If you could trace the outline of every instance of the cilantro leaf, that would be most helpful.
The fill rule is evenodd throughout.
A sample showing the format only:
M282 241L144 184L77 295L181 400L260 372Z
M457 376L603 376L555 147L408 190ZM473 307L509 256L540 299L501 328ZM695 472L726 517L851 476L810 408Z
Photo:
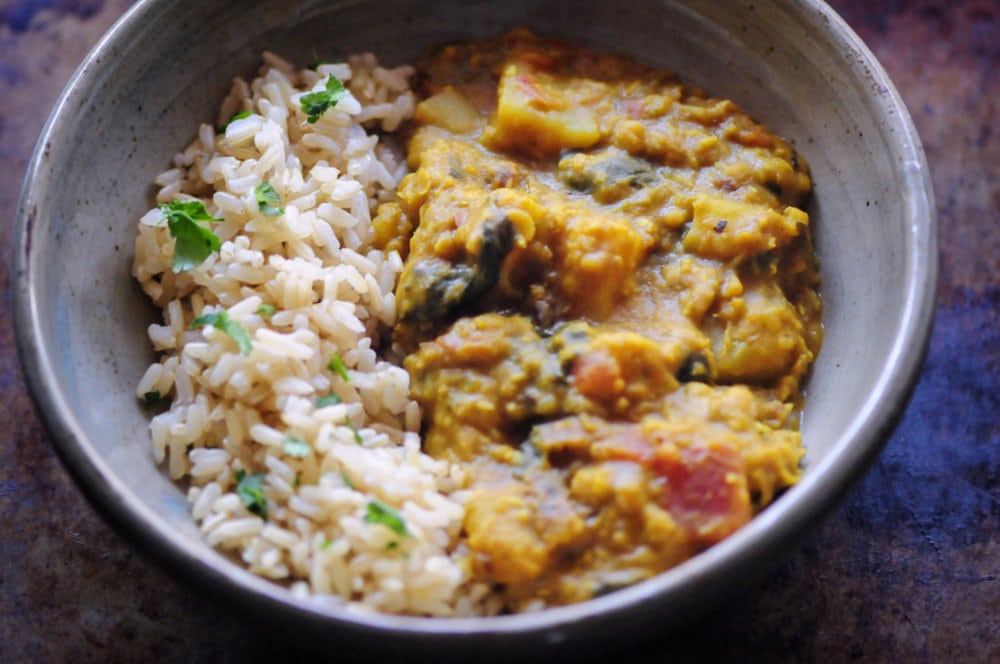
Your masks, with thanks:
M363 445L363 440L358 430L354 426L350 420L351 419L345 419L344 425L350 429L353 435L355 442L359 445Z
M341 82L335 76L329 75L324 90L305 94L300 99L301 109L307 116L307 121L311 124L316 123L327 110L335 106L346 94L346 90Z
M325 539L320 545L320 550L323 551L329 550L333 544L333 541L329 539Z
M354 490L355 486L353 482L347 473L343 471L341 471L340 475L343 482L345 486L349 489Z
M270 183L266 181L257 185L254 191L258 204L259 210L267 216L282 216L285 212L284 208L279 206L280 202L280 198L278 194Z
M299 437L288 433L283 440L283 450L285 454L292 457L301 458L307 457L311 452L311 447L306 441Z
M332 393L318 398L315 401L315 408L321 408L342 403L342 399L337 395Z
M143 405L149 407L153 406L162 400L162 396L159 391L153 390L155 391L149 391L144 393L142 399Z
M276 311L276 307L274 305L266 304L261 304L255 312L263 316L269 316L273 315Z
M328 369L338 374L345 383L350 381L350 377L346 366L340 355L335 353L331 358L327 366Z
M189 329L194 329L210 325L222 331L231 337L237 344L242 355L249 355L252 349L252 343L249 335L245 328L237 322L230 319L226 311L220 311L218 312L204 314L194 319L190 324Z
M267 521L267 503L263 493L263 486L265 474L261 472L248 475L242 470L236 470L235 477L237 483L236 492L250 512L255 514Z
M322 60L319 55L315 47L311 47L310 51L313 58L313 62L306 68L316 71L320 65L329 64Z
M212 252L220 250L221 242L217 235L199 222L219 222L223 220L211 216L201 201L187 201L175 200L167 204L160 204L159 208L167 222L170 235L175 239L175 247L172 259L172 269L174 273L198 267Z
M236 114L224 125L219 129L218 134L224 134L227 129L229 125L238 120L244 119L251 116L253 113L250 111L243 111Z
M389 528L394 532L401 536L406 537L409 535L405 522L401 514L395 509L377 500L372 500L367 504L366 509L365 522L383 525Z
M227 318L228 316L227 312L221 312L217 313L207 313L197 317L189 324L189 329L194 329L208 325L215 325L220 313L226 313Z

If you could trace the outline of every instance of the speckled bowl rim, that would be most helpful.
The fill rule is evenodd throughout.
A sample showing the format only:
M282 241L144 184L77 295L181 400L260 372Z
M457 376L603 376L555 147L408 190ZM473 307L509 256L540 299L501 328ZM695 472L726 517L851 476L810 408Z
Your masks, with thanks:
M236 565L204 558L193 543L145 505L129 500L129 492L90 443L80 424L73 418L50 355L38 344L39 312L29 268L33 227L39 204L35 183L45 177L49 142L78 97L87 89L104 59L111 57L117 40L137 29L155 9L155 0L140 0L104 35L76 71L57 102L41 134L27 170L16 219L12 279L16 343L29 390L60 457L84 493L117 528L167 568L186 578L194 587L205 590L254 616L277 619L296 634L318 634L338 624L345 638L391 633L403 646L419 642L424 646L459 642L480 652L515 635L530 636L539 647L582 638L612 619L616 624L654 612L676 626L681 615L696 615L769 564L777 552L798 537L838 503L878 453L900 417L918 377L927 348L934 315L938 257L936 217L929 172L920 142L909 114L886 73L863 42L831 8L821 2L794 1L789 7L803 23L821 32L852 57L851 68L880 91L877 103L884 116L894 116L899 131L890 136L903 162L909 269L901 327L879 380L850 426L796 488L734 535L682 565L638 585L583 603L533 613L482 618L426 618L366 613L322 608L295 600L287 590L255 576Z

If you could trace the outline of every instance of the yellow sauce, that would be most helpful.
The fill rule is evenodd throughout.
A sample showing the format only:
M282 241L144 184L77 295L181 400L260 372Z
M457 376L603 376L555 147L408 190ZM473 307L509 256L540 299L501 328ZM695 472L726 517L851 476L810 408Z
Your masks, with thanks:
M407 260L396 292L401 322L394 335L404 352L414 397L423 407L425 450L468 467L475 480L463 531L475 577L501 586L509 608L580 601L654 575L730 535L798 478L802 447L796 421L801 382L821 342L818 273L803 205L812 187L806 163L790 146L733 105L678 83L671 75L630 61L515 31L491 42L446 46L427 56L421 65L422 102L418 105L408 155L413 172L401 183L398 202L383 206L374 224L384 246L400 250Z

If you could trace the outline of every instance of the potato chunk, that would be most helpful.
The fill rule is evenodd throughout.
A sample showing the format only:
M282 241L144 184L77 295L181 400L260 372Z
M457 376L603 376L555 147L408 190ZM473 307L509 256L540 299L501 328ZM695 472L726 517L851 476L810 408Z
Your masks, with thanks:
M565 494L565 490L554 477L536 477L537 486L529 484L509 485L497 489L476 491L469 502L463 526L469 535L468 543L475 555L474 564L488 571L499 583L524 583L535 579L545 572L561 548L571 544L584 534L585 526Z
M566 149L589 147L597 142L601 135L597 119L593 111L581 105L563 90L569 83L540 72L532 72L522 64L510 64L505 67L499 87L498 107L492 123L483 134L484 143L493 148L504 151L520 151L536 157L552 155Z
M414 119L421 123L439 126L455 134L471 134L479 128L480 122L480 116L478 111L460 91L451 86L447 86L443 91L428 98L419 103L415 110Z
M683 241L684 249L704 257L726 260L731 259L742 259L782 246L799 234L799 225L807 223L808 218L802 211L790 207L782 214L772 208L714 196L700 195L694 198L692 223Z
M741 313L723 327L711 328L709 335L712 342L717 377L724 382L767 383L788 371L798 357L809 352L806 348L803 336L803 326L794 309L778 287L768 282L757 284L747 284L742 297L743 306L737 308Z

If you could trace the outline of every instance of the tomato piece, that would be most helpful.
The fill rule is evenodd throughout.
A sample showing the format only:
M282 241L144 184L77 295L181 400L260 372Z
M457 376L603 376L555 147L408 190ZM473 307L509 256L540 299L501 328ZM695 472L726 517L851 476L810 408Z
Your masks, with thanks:
M717 432L708 432L683 424L673 423L657 418L650 418L641 423L616 428L610 435L591 446L591 454L595 460L629 461L641 465L654 475L654 481L661 489L656 501L683 528L690 542L707 545L717 543L748 522L753 517L744 461L738 446Z
M717 543L748 522L752 513L743 459L738 450L732 445L717 439L695 441L682 445L669 444L658 446L651 464L652 470L664 479L664 489L659 502L688 533L692 540L708 544Z
M572 371L575 386L586 397L598 400L610 400L620 395L626 386L621 373L621 368L615 358L609 354L602 351L597 351L579 355L573 360Z

